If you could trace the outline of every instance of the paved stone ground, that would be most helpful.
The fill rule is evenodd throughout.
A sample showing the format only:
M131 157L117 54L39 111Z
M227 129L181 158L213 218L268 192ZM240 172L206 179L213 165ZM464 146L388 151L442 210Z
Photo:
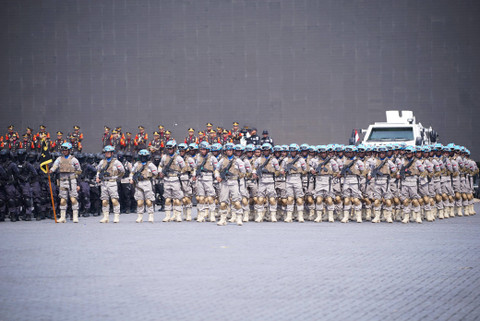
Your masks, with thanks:
M0 223L0 320L474 320L480 318L480 215L450 219L431 223L404 225L400 224L282 223L248 223L241 227L233 225L218 227L211 223L135 223L136 214L122 215L120 224L98 224L99 218L80 218L80 224L55 224L51 221ZM157 222L164 216L156 213Z

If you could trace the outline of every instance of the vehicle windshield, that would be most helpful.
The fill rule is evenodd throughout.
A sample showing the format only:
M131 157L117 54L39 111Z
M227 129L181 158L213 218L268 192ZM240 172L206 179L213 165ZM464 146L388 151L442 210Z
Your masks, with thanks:
M382 141L409 141L414 139L413 131L413 127L373 127L367 141L371 142Z

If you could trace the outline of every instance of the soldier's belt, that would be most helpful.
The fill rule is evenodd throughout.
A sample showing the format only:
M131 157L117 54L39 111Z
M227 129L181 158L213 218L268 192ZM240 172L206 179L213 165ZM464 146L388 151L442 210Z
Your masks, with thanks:
M71 177L69 177L59 178L60 181L68 181L76 178L73 176Z
M289 174L286 176L291 177L299 177L302 175L299 173L295 173L293 174Z
M103 181L108 182L115 182L118 180L115 178L111 178L109 179L103 179Z
M176 173L170 173L167 175L165 176L172 177L176 177L179 175Z

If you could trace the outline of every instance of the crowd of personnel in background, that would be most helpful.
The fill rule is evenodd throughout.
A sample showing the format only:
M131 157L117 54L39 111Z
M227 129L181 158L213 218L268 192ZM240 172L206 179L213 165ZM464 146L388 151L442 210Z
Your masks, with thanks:
M327 221L386 222L419 222L475 214L473 204L473 179L478 173L478 166L470 157L470 150L456 144L425 146L386 145L377 147L329 144L313 146L307 144L275 145L268 143L243 145L246 134L240 137L240 143L229 142L223 145L217 141L211 144L207 141L177 144L175 140L166 141L158 154L146 141L135 150L116 149L114 145L108 143L103 149L103 153L93 154L76 152L70 142L61 143L60 152L53 152L55 161L50 169L53 180L54 203L60 214L60 222L65 222L70 210L73 222L78 222L78 216L103 215L101 223L109 223L109 215L113 210L115 223L120 222L120 213L138 212L137 222L142 222L145 211L150 222L154 221L155 205L160 205L165 212L164 222L192 220L192 206L197 205L196 222L211 221L223 226L229 221L239 225L252 220L257 222L282 220L286 222L311 220L317 222ZM40 170L39 152L21 148L13 153L8 149L0 150L0 220L36 219L53 218L47 175ZM255 132L251 130L249 137L255 136ZM239 140L233 132L231 138Z

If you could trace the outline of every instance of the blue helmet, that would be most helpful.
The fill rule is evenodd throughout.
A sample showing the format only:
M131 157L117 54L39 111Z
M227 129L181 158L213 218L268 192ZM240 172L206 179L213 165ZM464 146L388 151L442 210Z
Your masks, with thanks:
M309 152L317 152L317 150L316 146L310 145L308 149Z
M437 151L441 150L440 151L443 149L443 145L441 143L437 143L433 146L433 150Z
M385 146L378 146L377 148L376 146L376 151L381 152L385 152L386 154L387 150L387 147Z
M345 151L346 152L356 152L357 150L356 146L352 145L347 145L347 147L346 145L344 149Z
M247 152L250 151L252 152L255 151L256 147L255 149L255 145L251 144L248 144L245 149Z
M280 152L282 151L282 147L280 145L276 145L273 147L273 151L276 152Z
M271 152L272 148L272 145L269 143L264 143L261 147L262 150L270 150Z
M308 150L309 146L309 145L305 143L300 145L300 150L303 151Z
M140 156L149 156L150 154L150 152L148 150L144 149L143 149L139 151L138 154Z
M198 149L198 145L196 143L192 143L188 145L189 149L192 150L196 150Z
M315 148L317 148L317 151L321 153L322 152L327 152L328 150L327 146L325 145L319 145Z
M228 151L229 150L233 150L234 148L234 144L232 143L227 143L226 145L225 143L224 150Z
M199 145L199 149L205 149L210 150L210 148L211 148L209 143L205 141L202 141Z
M166 148L175 148L177 145L175 141L173 140L169 140L166 144Z
M220 151L224 148L223 147L220 143L215 143L211 145L211 151L215 152L216 151Z
M405 149L407 153L409 152L414 153L416 150L415 146L409 146L405 147Z
M188 145L184 143L180 143L178 146L178 149L181 150L186 150L188 149Z
M431 150L430 146L423 146L423 152L427 152L427 153L431 151Z
M240 144L236 144L234 147L234 150L237 151L244 151L245 147L244 146Z
M293 143L289 145L289 151L299 151L300 148L298 144Z
M357 146L357 150L360 152L365 152L367 149L365 145L361 144Z
M115 150L113 146L109 145L108 145L104 147L104 152L114 152L114 150ZM70 144L71 147L71 144L69 143L63 143L66 144ZM63 144L62 145L63 147Z
M68 150L72 149L72 144L68 142L64 142L61 146L62 149L64 150ZM111 147L109 144L107 147L109 146ZM113 150L113 147L112 148Z

